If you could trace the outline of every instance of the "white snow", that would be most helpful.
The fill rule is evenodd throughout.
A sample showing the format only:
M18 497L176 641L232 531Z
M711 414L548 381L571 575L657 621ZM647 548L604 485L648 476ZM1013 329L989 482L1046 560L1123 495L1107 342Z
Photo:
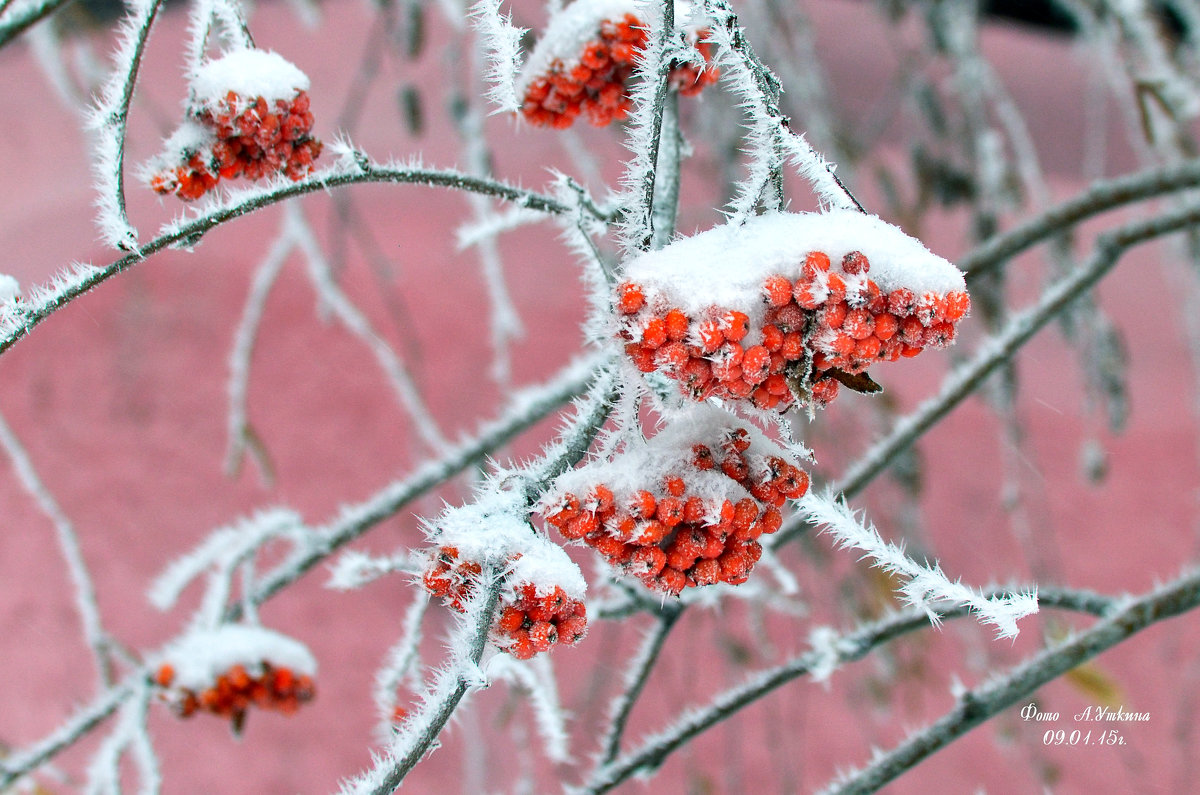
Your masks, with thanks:
M191 87L197 101L201 103L213 103L225 97L228 92L232 91L245 98L262 97L269 102L279 99L290 100L300 91L307 91L310 85L308 77L294 65L273 51L253 49L242 49L233 51L202 66L192 78Z
M868 275L885 293L903 287L919 295L926 292L943 293L965 290L964 276L952 263L930 252L921 242L879 218L853 210L837 209L819 213L769 213L751 218L741 225L725 224L674 242L662 249L639 256L625 264L624 277L647 287L658 287L674 305L693 315L714 305L750 313L753 326L760 325L748 309L763 307L763 281L769 276L780 273L796 280L807 253L817 250L828 254L836 271L843 256L852 251L863 252L871 263Z
M164 652L160 662L170 664L175 672L171 687L185 688L198 692L211 687L219 676L227 672L233 665L241 665L252 675L260 672L261 663L267 662L276 668L287 667L296 675L314 676L317 669L316 660L306 646L296 640L259 626L226 624L214 629L193 630L171 644Z
M573 599L582 599L586 591L586 583L580 570L562 549L534 530L524 519L512 496L505 492L485 492L475 502L461 507L447 509L433 524L434 528L430 535L430 543L457 548L460 561L491 562L510 566L509 584L514 587L523 583L533 584L538 592L547 592L557 585Z

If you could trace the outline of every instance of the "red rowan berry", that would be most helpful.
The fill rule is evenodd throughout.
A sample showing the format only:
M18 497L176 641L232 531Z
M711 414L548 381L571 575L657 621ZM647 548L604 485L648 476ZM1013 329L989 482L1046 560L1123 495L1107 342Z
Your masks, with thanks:
M774 275L767 278L764 285L768 303L773 306L777 307L781 307L787 304L791 301L793 290L791 281L787 278L781 275Z
M838 329L842 327L849 313L849 309L846 303L841 301L834 303L827 303L821 315L821 320L825 326L831 329Z
M747 324L750 318L742 312L730 310L722 317L723 323L725 338L732 342L738 342L747 334Z
M708 470L714 467L715 463L711 449L705 445L701 444L697 444L692 447L692 465L699 470Z
M804 351L804 346L803 339L799 333L793 331L785 334L780 352L787 361L794 361L802 358Z
M821 271L829 271L831 267L831 262L829 257L823 252L815 251L807 253L805 261L805 266L811 266L813 269Z
M819 405L827 405L835 399L839 389L839 382L831 378L825 378L815 382L811 388L811 395L813 400Z
M698 586L711 585L715 584L720 581L721 573L721 568L719 563L714 559L702 559L694 564L690 571L690 575Z
M640 285L632 282L624 282L618 288L618 307L620 311L626 314L632 314L638 312L644 306L645 300L643 291Z
M689 320L686 314L677 308L672 308L666 315L664 320L667 337L671 340L682 340L687 336L689 325Z
M899 288L888 294L888 307L890 312L900 318L904 318L910 315L915 311L916 305L916 299L912 291L905 288Z
M899 328L899 323L894 315L885 312L881 314L876 314L874 318L874 335L882 341L886 341L896 334Z
M644 325L642 331L642 341L644 345L657 349L667 341L667 333L666 326L662 318L656 317L651 317Z
M772 324L768 324L763 327L762 332L762 345L769 351L773 353L779 351L783 345L784 335L782 331L776 326Z
M704 353L712 353L722 346L725 341L725 335L722 329L719 321L711 319L700 322L697 328L697 335L700 341L700 347Z
M770 364L770 352L763 346L757 345L746 350L741 363L742 377L748 382L754 384L760 383L766 378Z
M869 271L870 265L868 259L862 252L856 251L852 251L845 255L842 262L842 269L846 274L855 275L865 274Z
M864 309L855 309L846 313L842 326L843 331L856 340L864 340L872 335L874 331L874 321L870 314Z
M664 481L664 487L671 496L676 497L683 497L686 492L686 485L683 479L677 476L668 476Z

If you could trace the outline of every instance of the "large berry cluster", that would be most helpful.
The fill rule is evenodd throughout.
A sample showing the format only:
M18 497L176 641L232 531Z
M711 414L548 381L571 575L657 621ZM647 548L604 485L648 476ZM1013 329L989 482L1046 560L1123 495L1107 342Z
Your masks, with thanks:
M307 90L307 77L275 54L246 49L229 55L203 68L194 85L200 85L187 111L186 132L173 143L169 139L166 152L158 159L149 177L149 184L157 193L173 193L185 200L195 200L215 187L221 179L243 177L254 180L283 173L295 182L310 173L323 145L311 133L314 121ZM260 86L242 79L245 70L255 70L267 78ZM233 79L221 81L236 67Z
M760 409L784 410L795 402L824 407L837 396L840 383L865 392L879 389L865 373L872 363L914 356L927 347L942 347L953 342L957 323L966 313L970 304L961 273L892 226L858 212L764 216L737 227L718 228L644 256L627 269L630 279L618 285L614 301L618 319L618 333L632 362L643 372L659 371L678 382L682 393L698 401L713 397L747 402ZM871 257L851 244L857 237L872 249ZM799 248L807 236L823 246L807 250ZM705 304L706 277L716 285Z
M631 359L642 372L659 370L679 382L684 393L700 401L710 396L749 400L760 409L787 408L805 387L814 404L825 406L837 395L840 380L863 373L872 363L914 356L925 347L943 347L954 341L955 325L970 306L966 292L916 294L903 286L885 294L867 275L871 266L866 256L857 250L847 253L836 268L825 253L816 251L806 254L797 279L781 273L770 275L763 283L761 300L766 304L761 327L750 328L748 313L716 305L694 316L658 300L648 301L645 288L631 281L619 285L615 303L622 317L620 334Z
M510 579L517 583L502 594L491 639L498 648L523 661L558 644L575 645L586 633L586 607L581 599L574 598L560 585L538 585L521 579L520 559L524 556L518 553L512 556ZM457 547L441 546L431 559L422 579L426 588L453 610L462 612L483 568L478 562L464 558Z
M527 70L534 73L523 80L522 114L530 123L562 129L571 126L579 115L585 114L593 125L602 126L625 117L632 106L628 82L633 73L637 57L646 47L648 34L644 25L635 14L627 12L620 17L594 19L582 45L573 40L571 52L547 56L536 51ZM712 46L702 41L703 31L691 31L688 38L700 54L704 64L680 63L672 65L667 83L685 96L694 96L718 79L719 70L712 63ZM597 4L576 2L580 9L574 12L569 9L562 15L572 17L564 26L578 39L579 17L588 5L597 6L597 13L609 13L612 9L601 10ZM563 46L552 23L540 46L556 50Z
M719 583L741 584L761 556L760 536L778 531L782 521L780 509L787 499L798 499L808 491L809 475L783 458L764 437L741 426L714 427L683 422L694 433L692 445L679 445L678 431L648 440L646 454L630 453L609 465L577 470L543 501L542 514L567 539L584 541L614 565L640 578L649 588L676 595L685 588Z
M199 710L233 720L235 727L240 727L249 706L278 711L290 715L315 696L313 679L307 675L298 675L286 667L275 667L265 661L260 663L253 674L240 664L235 664L226 672L218 675L211 686L197 691L187 687L171 688L175 678L175 669L171 663L162 663L156 672L155 683L171 692L169 699L181 717L189 717Z

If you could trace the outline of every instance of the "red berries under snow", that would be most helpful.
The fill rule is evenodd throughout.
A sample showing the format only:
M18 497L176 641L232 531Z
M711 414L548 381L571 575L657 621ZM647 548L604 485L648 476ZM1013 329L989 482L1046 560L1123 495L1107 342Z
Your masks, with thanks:
M571 126L579 115L586 115L592 124L602 126L625 117L631 106L628 82L634 71L636 59L647 44L647 31L629 3L619 0L578 0L555 16L526 65L518 87L522 102L521 114L535 125L563 128ZM719 71L712 63L711 45L701 41L703 32L690 29L688 39L703 59L703 64L679 63L672 66L668 79L670 85L685 96L692 96L717 80Z
M491 635L492 642L518 659L527 659L556 645L573 645L585 636L587 625L586 608L582 600L582 578L566 577L561 585L545 582L545 573L564 563L573 567L562 551L548 544L529 555L515 554L511 560L510 586L502 593ZM452 609L461 612L476 586L482 569L480 563L453 546L444 545L432 556L422 578L426 588ZM547 566L544 557L561 555L562 560ZM544 559L535 563L536 556ZM530 576L532 571L541 576Z
M189 717L197 712L207 712L231 720L238 731L250 706L291 714L314 697L315 660L305 647L297 641L260 627L227 624L218 629L191 633L169 648L155 671L154 681L162 690L162 696L181 717Z
M783 518L780 509L787 499L799 499L809 488L808 474L785 460L781 451L761 433L737 422L724 411L706 406L694 408L645 443L629 448L611 462L590 464L561 477L542 502L541 513L566 539L583 541L614 565L641 579L649 588L677 595L683 588L718 583L739 584L745 581L762 552L758 539L779 529Z
M323 145L311 135L313 117L309 109L308 79L300 70L272 51L239 50L204 65L193 78L186 121L166 143L165 151L150 166L149 185L159 193L174 193L184 200L194 200L215 187L220 180L243 176L253 180L283 174L296 181L310 173Z
M949 263L929 253L920 243L874 217L848 210L819 214L774 214L752 219L740 227L721 227L640 257L626 267L629 280L619 285L615 298L620 336L632 361L643 372L659 371L679 382L682 393L698 400L710 397L748 401L758 408L784 410L795 401L823 406L834 399L842 382L863 391L878 389L863 373L875 362L914 356L926 347L943 347L954 341L956 325L970 306L961 273Z

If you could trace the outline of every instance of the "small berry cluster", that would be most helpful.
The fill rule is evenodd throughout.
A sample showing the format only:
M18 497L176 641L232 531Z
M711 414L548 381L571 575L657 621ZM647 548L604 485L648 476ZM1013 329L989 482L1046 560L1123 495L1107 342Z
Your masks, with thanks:
M162 663L155 674L155 683L165 689L171 689L170 701L181 717L189 717L200 710L232 720L236 730L242 725L247 710L250 705L291 714L315 696L312 678L306 675L297 675L288 667L275 667L266 661L257 666L259 671L256 676L240 664L234 665L226 672L218 676L212 686L199 691L184 687L172 688L175 678L175 669L171 663Z
M498 647L518 659L525 660L558 644L574 645L585 636L587 627L586 607L583 602L569 597L561 587L555 586L548 591L539 591L533 584L523 583L516 588L512 600L506 600L499 613L499 617L493 633L493 640Z
M310 173L322 147L321 142L310 135L314 121L307 91L298 91L290 101L277 98L272 104L262 97L246 98L231 91L214 103L204 103L190 113L209 133L208 145L201 151L184 151L182 163L158 172L150 178L150 186L160 194L173 193L185 200L194 200L213 189L221 179L245 178L255 180L281 173L296 181Z
M752 442L745 428L735 427L722 431L716 444L697 443L680 451L663 475L639 488L618 489L599 482L587 489L556 494L545 505L543 515L565 538L584 541L614 565L638 577L650 588L674 595L686 588L722 582L735 585L744 582L763 551L757 539L778 530L782 522L781 508L787 499L799 499L809 488L808 474L776 455L747 455Z
M519 659L527 659L558 644L575 645L586 633L586 607L582 601L569 596L561 586L539 587L524 581L502 597L491 638L497 647ZM478 562L460 559L459 549L449 546L441 546L423 576L424 586L454 611L463 612L482 568Z
M604 126L627 115L631 107L628 82L634 71L636 59L647 43L647 31L635 14L627 13L619 20L604 19L600 23L596 38L586 43L575 63L566 63L561 59L552 59L545 71L528 82L523 96L522 115L533 124L561 129L570 127L582 112L594 126ZM718 79L719 70L712 63L712 45L699 41L703 34L696 33L694 45L704 60L704 64L680 63L673 65L667 78L669 85L685 96L694 96Z
M626 281L618 286L616 300L626 352L642 372L659 370L680 383L682 393L697 400L716 397L750 401L756 408L785 410L797 399L824 407L836 397L840 382L850 382L876 361L893 361L918 354L924 347L943 347L954 341L955 325L970 308L966 291L916 294L903 286L886 293L868 276L870 264L866 256L856 250L846 254L836 269L825 252L808 252L795 279L781 273L767 277L762 286L763 307L742 307L748 311L715 306L694 316L647 292L640 284ZM752 328L750 311L763 320Z
M423 584L428 591L441 599L446 606L458 612L464 612L466 602L482 570L479 563L472 561L459 559L459 550L452 546L441 546L430 562L430 567L423 573Z

